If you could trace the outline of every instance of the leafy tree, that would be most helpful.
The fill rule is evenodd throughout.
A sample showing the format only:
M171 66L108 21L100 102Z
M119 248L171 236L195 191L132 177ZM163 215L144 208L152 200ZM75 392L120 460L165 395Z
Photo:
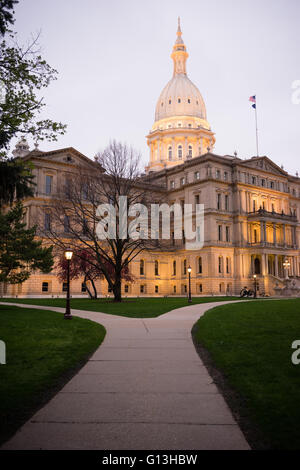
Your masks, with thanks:
M24 282L34 270L40 270L43 272L47 272L51 271L53 264L52 247L42 247L42 242L35 239L36 227L26 229L23 220L25 213L21 203L19 201L14 207L10 208L8 212L4 214L0 212L0 282L15 284Z
M77 279L83 276L86 287L90 298L97 299L98 294L95 282L96 280L105 278L103 272L99 265L95 265L93 251L89 249L82 249L74 252L70 265L70 279ZM59 279L64 282L67 276L68 263L63 254L59 258L56 266ZM133 277L131 276L127 267L122 270L122 278L127 281L132 281ZM102 261L110 275L113 276L113 268L111 264L107 263L107 261L103 259ZM93 294L89 286L88 281L90 282L93 290Z
M13 14L14 12L13 7L14 9L14 5L18 3L18 0L0 0L0 35L4 35L7 30L9 23L11 26L14 22Z
M20 46L17 42L15 33L7 30L7 23L13 23L12 13L9 11L15 2L3 1L0 4L0 32L3 38L0 44L0 83L4 97L0 103L0 156L7 157L7 152L11 139L18 135L30 135L36 140L57 140L57 135L65 132L65 125L46 119L39 120L38 117L45 105L40 92L56 79L57 71L49 66L45 60L41 57L38 45L39 34L35 37L25 46Z
M15 161L0 161L0 209L5 204L12 204L15 199L19 200L33 195L33 177L30 164L24 165L22 161L19 160Z

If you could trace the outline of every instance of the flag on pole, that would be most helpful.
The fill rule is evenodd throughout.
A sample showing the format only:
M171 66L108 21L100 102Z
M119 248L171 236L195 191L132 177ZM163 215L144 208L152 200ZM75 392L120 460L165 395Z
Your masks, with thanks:
M252 106L255 110L256 108L256 95L252 95L254 96L250 96L249 101L253 103Z
M259 156L258 145L258 134L257 117L256 99L256 95L252 95L254 96L250 96L249 101L254 104L252 104L252 108L256 109L255 110L255 116L256 134L256 143L257 157Z

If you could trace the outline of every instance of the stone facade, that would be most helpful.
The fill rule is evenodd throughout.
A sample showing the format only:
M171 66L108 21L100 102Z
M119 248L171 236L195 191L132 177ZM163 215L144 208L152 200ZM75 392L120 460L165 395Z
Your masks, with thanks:
M130 296L150 296L185 295L188 288L188 265L192 268L191 279L192 295L203 295L238 294L243 286L253 287L253 275L256 274L260 293L273 295L276 285L282 286L287 274L292 277L300 277L299 239L300 183L299 178L288 174L266 157L254 157L245 161L233 156L221 156L209 153L183 162L177 166L148 174L145 178L145 184L157 185L165 191L166 200L169 204L175 203L205 204L204 247L196 252L185 249L183 240L175 240L169 250L145 251L131 263L130 269L135 279L133 283L123 282L123 294ZM63 185L68 176L83 165L93 165L92 161L73 149L69 148L46 153L34 150L24 158L33 162L36 185L35 197L23 202L27 208L27 223L32 226L36 221L38 207L45 210L55 196L58 187ZM64 296L62 284L54 272L50 274L34 274L21 286L2 286L2 295L25 296ZM72 295L88 295L82 291L82 280L72 281ZM107 281L97 282L100 295L109 296ZM289 273L285 272L283 263L286 258L290 261Z
M168 204L177 203L204 204L205 211L204 226L204 247L197 251L186 250L183 241L177 240L170 244L169 249L145 251L131 263L130 269L134 279L133 283L123 282L123 296L155 296L186 295L188 288L187 266L191 267L191 285L192 295L213 295L238 294L243 286L253 287L255 273L260 294L273 295L278 287L283 287L285 277L300 278L299 232L300 202L300 181L298 177L290 175L267 157L256 157L244 159L228 155L222 156L212 153L215 138L207 121L205 104L197 87L187 78L186 69L187 51L182 39L180 25L171 57L174 63L173 77L163 90L156 105L155 122L146 139L151 152L144 180L151 194L155 186L163 193ZM45 212L58 191L67 181L70 175L79 171L82 166L93 168L93 161L72 148L43 152L37 149L30 152L25 140L21 139L13 155L33 162L36 185L35 197L23 202L27 208L27 222L29 226L36 223L38 212L41 208ZM53 271L51 274L35 274L21 286L0 286L2 296L64 296L63 286ZM87 295L82 287L82 280L72 281L72 295ZM109 296L107 281L97 282L100 295ZM283 262L288 260L290 264L288 272L284 269Z

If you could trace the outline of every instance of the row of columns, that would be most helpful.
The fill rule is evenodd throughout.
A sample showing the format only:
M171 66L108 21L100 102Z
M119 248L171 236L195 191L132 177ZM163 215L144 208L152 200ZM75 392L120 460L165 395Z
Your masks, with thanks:
M274 254L263 253L258 255L251 255L251 271L252 275L255 274L255 258L258 257L261 261L261 270L260 274L263 276L269 274L268 265L269 260L269 256L274 257L274 273L275 277L285 277L285 274L283 264L284 260L287 259L290 261L289 275L294 276L299 276L300 272L299 257L297 256L289 256ZM281 259L281 264L279 268L279 258Z
M162 139L158 139L150 143L151 153L151 159L153 162L156 161L169 160L168 151L169 144L164 143ZM184 137L183 148L183 154L182 159L185 159L188 154L188 137ZM201 155L207 150L204 146L204 140L206 140L202 137L198 139L198 147ZM177 148L175 145L175 137L173 137L171 145L172 147L172 160L177 159L177 154L176 152ZM198 149L193 148L193 156L198 155ZM165 147L165 153L164 150L164 145ZM157 149L157 154L156 152ZM156 154L156 159L155 157Z
M277 225L278 225L283 228L282 229L282 239L283 237L282 244L284 246L286 246L286 224L280 224L272 223L273 227L273 240L272 242L275 247L277 244ZM260 240L256 240L257 244L259 242L263 244L267 242L267 234L266 227L267 223L264 221L260 221ZM292 238L291 242L292 246L293 246L297 245L296 234L296 226L291 226L291 230ZM252 244L253 240L253 239L251 231L251 223L247 223L247 242ZM242 235L242 230L241 233Z

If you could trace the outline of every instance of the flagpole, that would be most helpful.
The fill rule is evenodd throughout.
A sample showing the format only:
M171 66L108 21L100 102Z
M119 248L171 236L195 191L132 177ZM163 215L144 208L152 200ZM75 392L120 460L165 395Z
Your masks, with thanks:
M257 153L257 157L259 156L258 143L258 133L257 116L257 100L255 103L255 116L256 132L256 145Z

